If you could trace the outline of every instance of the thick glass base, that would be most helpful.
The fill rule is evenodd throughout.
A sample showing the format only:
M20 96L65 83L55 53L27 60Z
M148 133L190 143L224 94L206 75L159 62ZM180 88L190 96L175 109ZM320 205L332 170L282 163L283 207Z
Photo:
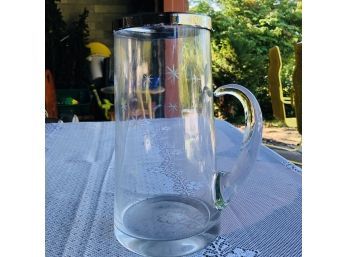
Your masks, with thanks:
M142 201L128 208L125 212L123 218L123 226L122 230L115 227L115 234L118 241L128 249L138 254L145 256L156 256L167 257L182 256L194 253L204 248L214 240L219 235L218 212L213 215L205 203L199 200L192 198L186 198L178 196L162 196Z
M130 236L122 232L115 228L115 234L118 241L125 247L129 250L143 256L162 257L171 257L188 255L198 251L204 248L208 245L217 237L218 233L218 229L211 228L211 230L198 235L193 236L188 238L176 240L165 240L161 241L136 238Z

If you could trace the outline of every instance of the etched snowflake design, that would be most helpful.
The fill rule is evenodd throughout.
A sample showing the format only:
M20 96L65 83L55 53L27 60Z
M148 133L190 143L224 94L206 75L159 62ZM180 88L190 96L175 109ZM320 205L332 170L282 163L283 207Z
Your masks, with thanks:
M230 244L226 242L225 238L221 236L218 236L214 242L213 242L204 250L203 255L205 257L256 257L260 254L259 253L258 251L243 249L244 248L238 248L230 249L232 248Z
M151 82L152 79L151 75L144 75L144 86L149 86Z
M124 113L127 109L127 104L125 100L123 98L121 101L121 109Z
M166 107L168 108L170 112L174 112L178 110L177 107L177 105L176 104L168 103L170 104Z
M171 68L167 66L167 71L168 69L167 73L170 77L171 80L175 82L176 78L177 80L179 75L178 72L175 68L173 64L172 68Z

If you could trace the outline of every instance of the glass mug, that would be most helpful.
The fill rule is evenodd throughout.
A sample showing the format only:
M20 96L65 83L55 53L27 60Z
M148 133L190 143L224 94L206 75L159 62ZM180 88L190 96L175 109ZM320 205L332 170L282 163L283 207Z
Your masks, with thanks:
M114 222L116 239L128 249L143 256L183 256L197 251L208 245L219 235L221 210L228 204L236 188L247 176L255 161L262 136L262 116L258 102L246 88L238 85L225 85L212 92L210 40L211 19L206 16L183 13L166 13L162 14L147 14L124 18L114 23L114 64L116 133L115 150L115 181ZM215 167L215 135L213 109L213 96L221 96L226 94L232 95L239 99L245 110L246 128L239 155L233 168L227 171L217 171Z

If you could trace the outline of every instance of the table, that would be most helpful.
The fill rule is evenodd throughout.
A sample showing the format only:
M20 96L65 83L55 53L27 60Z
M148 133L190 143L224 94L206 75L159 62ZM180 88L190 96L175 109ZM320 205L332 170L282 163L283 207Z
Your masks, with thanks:
M118 243L113 234L113 185L112 180L114 165L113 149L114 145L114 122L86 122L82 123L46 123L46 257L53 257L59 256L68 257L86 256L84 257L138 256L124 248ZM229 207L225 209L222 215L223 223L222 233L209 247L191 256L255 257L264 256L302 256L302 221L301 216L302 204L302 171L267 147L262 146L259 153L255 167L246 181L236 194ZM217 156L217 168L223 170L226 165L230 165L237 153L238 149L233 147L241 142L243 136L238 129L221 120L216 120Z

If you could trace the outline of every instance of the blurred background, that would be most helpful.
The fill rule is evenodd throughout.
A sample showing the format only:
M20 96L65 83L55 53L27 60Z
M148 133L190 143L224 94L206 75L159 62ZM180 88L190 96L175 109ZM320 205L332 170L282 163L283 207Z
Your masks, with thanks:
M301 164L302 98L302 1L298 0L189 0L189 12L205 14L211 16L213 29L211 33L212 69L214 88L229 83L241 84L253 92L260 103L264 119L264 143L273 147L283 155L289 152L295 163ZM46 96L45 100L46 112L46 122L59 122L108 121L114 119L113 108L113 44L112 23L114 19L134 13L155 12L163 10L163 1L157 0L136 1L132 0L45 0L46 7L45 55L46 69L45 76ZM215 99L214 108L215 116L243 129L244 117L242 106L231 95Z

